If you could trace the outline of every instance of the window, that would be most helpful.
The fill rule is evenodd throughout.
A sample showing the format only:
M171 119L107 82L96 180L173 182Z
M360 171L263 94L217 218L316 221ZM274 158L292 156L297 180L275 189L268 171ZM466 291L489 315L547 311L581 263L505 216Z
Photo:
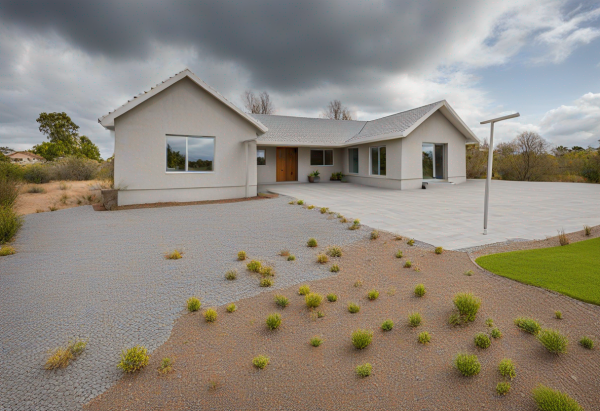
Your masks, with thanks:
M257 150L257 165L266 165L266 154L265 150Z
M423 179L429 180L430 179L444 179L445 159L445 144L422 143L422 157Z
M214 161L215 139L211 137L166 136L166 172L210 172L214 171Z
M353 173L357 174L358 172L358 148L349 148L348 151L349 160L348 161L349 166L348 171L349 173Z
M371 147L371 175L377 175L386 176L386 149L385 145L380 147Z
M311 150L310 155L310 165L317 166L333 166L333 150L329 149L325 150Z

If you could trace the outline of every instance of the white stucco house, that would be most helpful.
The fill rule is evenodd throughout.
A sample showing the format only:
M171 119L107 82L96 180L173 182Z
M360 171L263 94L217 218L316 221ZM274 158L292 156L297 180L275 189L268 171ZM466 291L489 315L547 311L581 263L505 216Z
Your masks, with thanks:
M99 124L115 133L115 185L119 187L118 204L123 205L161 202L176 202L227 199L255 196L259 185L284 183L307 182L309 173L318 170L325 181L331 174L341 172L353 183L395 189L418 189L427 181L442 181L461 183L466 180L466 144L479 143L478 139L445 100L371 121L356 121L250 114L243 112L191 72L186 69L99 119Z

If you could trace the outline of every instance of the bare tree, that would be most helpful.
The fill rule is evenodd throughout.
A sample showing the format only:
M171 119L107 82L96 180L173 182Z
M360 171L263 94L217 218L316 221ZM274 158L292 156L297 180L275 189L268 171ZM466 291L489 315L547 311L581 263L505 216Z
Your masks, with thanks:
M338 120L353 120L348 109L342 105L341 101L336 99L330 102L327 108L321 113L321 117L324 118Z
M552 166L552 162L548 152L550 147L550 143L535 132L526 131L518 135L512 142L499 144L494 154L498 156L499 162L499 171L503 174L503 178L512 180L525 181L532 181L539 180L548 174Z
M265 91L261 93L257 96L252 91L246 90L242 96L244 103L245 108L252 114L273 114L274 110L274 107L269 94Z

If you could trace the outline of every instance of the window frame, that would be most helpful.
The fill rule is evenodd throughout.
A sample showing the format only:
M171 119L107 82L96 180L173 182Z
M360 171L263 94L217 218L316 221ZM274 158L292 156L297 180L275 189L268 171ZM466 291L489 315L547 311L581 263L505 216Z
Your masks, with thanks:
M256 150L257 154L257 166L262 166L267 165L266 156L266 149L258 149ZM258 164L258 160L259 156L258 153L262 151L265 154L261 157L264 158L264 164Z
M309 165L312 166L318 166L333 167L335 162L334 159L334 150L332 149L312 149L311 147L309 154ZM332 152L331 156L332 160L332 164L328 165L324 164L312 164L312 151L322 151L323 153L323 163L325 163L325 151L330 151Z
M359 147L349 147L348 150L348 173L351 174L359 174L360 168L359 152L360 153ZM350 150L356 150L357 154L357 171L355 172L351 171L350 166Z
M216 153L217 149L216 144L216 137L214 136L182 135L184 134L166 134L165 137L164 165L164 169L166 174L204 174L215 173L216 167ZM213 150L212 171L189 171L188 169L189 165L188 146L189 148L188 139L191 138L213 139ZM169 171L167 168L167 155L168 137L174 137L185 138L186 143L185 160L185 171Z
M386 178L387 176L387 166L386 169L386 174L381 174L381 148L385 148L386 160L386 166L387 164L387 149L386 145L383 145L379 146L370 146L369 149L369 154L370 162L369 160L370 165L369 170L370 175L373 176L382 178ZM378 161L377 167L378 173L376 174L373 173L373 149L376 148L377 150L377 163Z

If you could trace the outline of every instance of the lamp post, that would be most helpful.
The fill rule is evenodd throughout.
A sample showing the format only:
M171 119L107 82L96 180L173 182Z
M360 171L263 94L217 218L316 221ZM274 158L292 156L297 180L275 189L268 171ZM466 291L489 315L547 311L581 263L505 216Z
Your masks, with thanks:
M488 120L482 122L479 124L491 124L490 139L489 144L488 159L487 174L485 190L484 213L484 230L483 234L487 235L488 216L489 202L489 193L492 175L493 155L493 141L494 123L504 120L518 117L521 115L518 113L508 115Z

